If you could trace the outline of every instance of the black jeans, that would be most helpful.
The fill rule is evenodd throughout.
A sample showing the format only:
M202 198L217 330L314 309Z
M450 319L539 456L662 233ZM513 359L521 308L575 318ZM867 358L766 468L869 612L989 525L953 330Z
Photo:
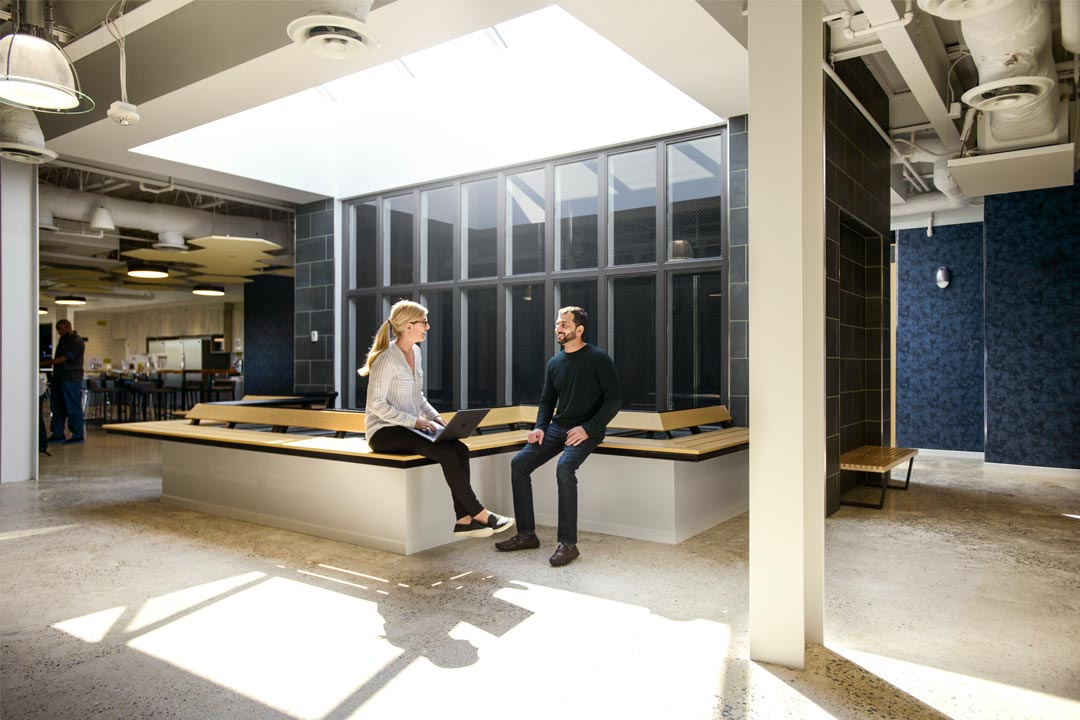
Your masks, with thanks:
M603 436L587 439L577 446L565 446L566 436L569 429L551 423L547 429L542 443L526 445L511 461L513 494L516 520L519 534L529 534L535 532L535 522L531 475L534 470L561 453L556 470L558 497L558 543L577 544L577 484L576 471L603 440Z
M484 509L471 488L470 478L469 449L459 440L432 442L423 438L406 428L398 426L391 426L380 429L373 435L367 439L369 447L374 451L380 453L406 452L423 456L439 463L452 495L456 519L468 516L474 516Z

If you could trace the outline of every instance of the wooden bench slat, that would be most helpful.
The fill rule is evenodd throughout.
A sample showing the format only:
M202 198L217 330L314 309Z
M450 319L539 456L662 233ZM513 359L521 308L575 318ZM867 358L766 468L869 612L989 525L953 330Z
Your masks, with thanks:
M842 454L840 460L840 466L842 470L885 473L917 455L919 450L910 448L897 448L873 446L864 446Z
M330 410L310 410L290 408L224 405L209 403L200 403L187 412L187 420L212 420L220 422L228 422L305 428L356 433L363 433L365 425L365 413Z

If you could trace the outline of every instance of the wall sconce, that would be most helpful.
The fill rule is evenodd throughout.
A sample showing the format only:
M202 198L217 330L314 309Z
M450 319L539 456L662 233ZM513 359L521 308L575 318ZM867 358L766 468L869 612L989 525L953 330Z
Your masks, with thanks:
M944 289L949 286L952 278L951 271L946 266L941 266L936 270L935 277L935 282L939 288Z

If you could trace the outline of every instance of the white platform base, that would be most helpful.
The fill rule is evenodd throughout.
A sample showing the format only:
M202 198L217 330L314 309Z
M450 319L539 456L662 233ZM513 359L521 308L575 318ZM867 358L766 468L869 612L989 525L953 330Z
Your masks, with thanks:
M437 464L405 469L163 441L163 503L406 555L452 542L453 506L449 491ZM748 509L748 451L741 451L698 463L604 455L592 455L579 471L579 529L665 543L678 543ZM497 513L514 515L509 465L512 452L471 459L472 485L483 504ZM553 526L557 521L557 499L554 460L533 474L537 523Z

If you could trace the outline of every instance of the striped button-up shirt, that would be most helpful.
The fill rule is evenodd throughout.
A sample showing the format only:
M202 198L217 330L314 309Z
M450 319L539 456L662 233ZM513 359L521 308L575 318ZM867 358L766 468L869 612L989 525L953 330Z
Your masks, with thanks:
M423 375L420 345L413 345L414 373L402 351L396 343L391 343L387 350L380 354L370 369L367 393L365 422L366 434L369 438L382 428L395 425L413 428L418 419L431 420L439 415L423 395Z

